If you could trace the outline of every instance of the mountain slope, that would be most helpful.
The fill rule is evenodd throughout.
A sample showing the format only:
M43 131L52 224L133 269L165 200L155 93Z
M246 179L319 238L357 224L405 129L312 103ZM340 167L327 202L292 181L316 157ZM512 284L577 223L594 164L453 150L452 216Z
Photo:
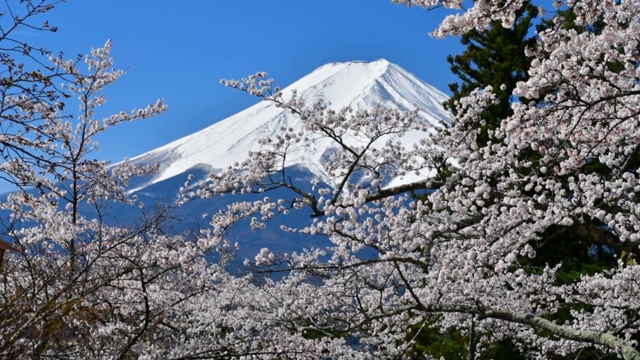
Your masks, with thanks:
M425 121L438 127L441 121L448 121L448 114L441 105L446 100L447 96L400 67L382 59L374 62L357 62L333 63L322 66L283 90L285 99L289 97L293 89L298 90L298 95L309 103L321 99L335 110L349 105L355 110L370 109L377 105L405 110L419 109L419 115ZM258 140L273 135L283 127L292 128L297 132L304 130L300 120L289 112L268 102L261 102L202 130L132 159L135 164L159 164L159 174L136 185L136 191L192 170L215 171L245 159L249 151L259 150ZM309 144L302 144L294 152L287 165L302 166L329 183L331 179L324 174L321 157L331 151L332 143L321 139ZM404 134L401 141L408 147L425 135L417 132Z

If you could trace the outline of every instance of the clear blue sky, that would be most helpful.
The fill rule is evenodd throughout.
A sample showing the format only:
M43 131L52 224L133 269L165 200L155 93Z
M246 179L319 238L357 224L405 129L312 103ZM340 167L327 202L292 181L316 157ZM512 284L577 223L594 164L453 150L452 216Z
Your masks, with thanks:
M166 2L147 0L68 0L46 16L51 24L60 27L56 34L43 36L47 46L56 51L64 50L71 57L102 45L108 39L112 39L114 47L113 53L118 69L132 66L125 77L107 91L108 106L104 110L109 113L143 106L163 97L170 109L160 117L114 128L106 136L100 137L101 150L96 157L114 161L138 155L204 128L255 103L256 99L240 92L225 88L218 83L221 78L239 78L258 71L267 71L281 85L285 86L326 63L339 61L388 59L412 72L427 82L448 93L447 84L457 79L450 73L446 55L463 51L458 38L436 40L428 35L448 12L443 9L430 11L393 4L388 0L331 0L317 1L295 0L189 0Z

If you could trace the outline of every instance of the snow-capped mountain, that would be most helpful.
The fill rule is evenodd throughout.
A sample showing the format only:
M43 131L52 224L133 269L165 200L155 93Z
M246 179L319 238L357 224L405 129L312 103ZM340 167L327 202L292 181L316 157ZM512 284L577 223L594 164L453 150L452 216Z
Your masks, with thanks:
M355 62L333 63L322 66L283 90L284 98L288 98L294 88L309 105L320 98L333 109L349 106L355 110L370 109L378 105L405 110L419 109L419 115L425 121L438 127L441 121L448 121L449 116L441 104L447 99L446 95L399 66L382 59L371 62ZM258 139L273 135L282 128L293 128L296 132L304 130L299 118L269 102L261 102L234 115L216 123L202 130L132 159L135 164L159 164L158 174L135 185L135 192L183 174L221 169L245 159L248 153L259 149ZM287 165L305 168L330 184L331 180L324 175L322 163L323 154L329 154L333 145L327 140L320 139L310 144L300 144L300 148L294 150ZM416 132L404 134L402 141L406 147L419 140L424 134Z
M245 160L249 152L259 150L260 146L258 140L276 134L284 127L304 132L304 128L299 118L269 102L259 103L202 130L132 159L133 164L157 164L159 168L158 174L137 179L130 189L146 204L160 204L173 201L190 174L197 179L204 179L209 172L224 169L235 162ZM441 104L447 99L446 95L400 67L385 60L371 62L357 62L333 63L322 66L283 90L285 100L295 88L308 105L319 98L336 110L349 105L354 110L372 109L376 106L393 107L403 110L419 109L421 119L434 126L440 126L443 121L448 122L449 116ZM264 247L268 247L275 253L291 252L313 247L325 248L328 244L327 238L305 237L299 234L282 231L280 225L302 226L310 220L308 212L298 211L283 217L275 217L258 233L250 230L248 218L237 224L227 235L233 244L236 240L240 245L236 260L251 259ZM296 179L318 179L331 186L333 181L324 171L323 162L336 146L328 139L319 138L310 143L299 143L287 157L288 175ZM236 195L210 199L197 199L175 209L173 215L176 229L188 229L203 223L202 214L214 214L234 201L253 201L263 198L263 194ZM131 210L122 207L112 212L114 222L122 224L139 216ZM405 147L409 147L426 135L422 132L406 132L400 139ZM386 185L391 186L418 180L414 178L396 178ZM287 189L277 189L269 195L274 198L290 195L278 192Z

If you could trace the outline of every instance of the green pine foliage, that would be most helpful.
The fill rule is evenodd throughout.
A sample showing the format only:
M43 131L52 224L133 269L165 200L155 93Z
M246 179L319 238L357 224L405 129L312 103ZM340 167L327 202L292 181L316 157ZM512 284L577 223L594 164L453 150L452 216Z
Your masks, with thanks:
M517 12L514 26L507 28L503 27L501 23L494 23L485 31L473 30L461 36L461 43L468 48L461 54L447 57L447 61L451 64L451 71L460 78L461 83L453 83L448 86L454 95L443 104L451 113L456 114L456 103L459 99L468 95L475 89L492 86L498 96L499 102L486 109L482 117L486 122L478 139L479 146L485 145L487 141L487 131L498 127L501 120L511 115L512 92L519 81L527 80L527 71L530 65L531 59L525 55L525 48L535 46L535 36L531 33L532 25L538 14L537 8L528 2L522 9Z

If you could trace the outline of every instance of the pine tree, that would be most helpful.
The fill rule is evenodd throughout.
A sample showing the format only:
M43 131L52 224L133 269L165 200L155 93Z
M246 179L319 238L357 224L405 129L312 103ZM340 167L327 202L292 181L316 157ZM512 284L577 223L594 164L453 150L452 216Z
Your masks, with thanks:
M498 127L501 120L511 115L512 92L519 81L527 80L527 70L530 65L531 59L525 55L525 48L535 46L535 36L531 34L533 22L538 14L538 9L529 2L516 13L516 19L512 28L505 28L500 22L495 22L486 30L482 31L475 29L461 36L461 44L468 46L462 54L453 56L449 55L446 60L451 64L451 71L460 78L461 83L448 84L453 96L443 105L455 115L456 111L455 103L460 99L470 94L474 89L492 86L498 97L498 103L487 108L481 117L487 123L482 125L482 132L478 139L479 145L485 145L487 140L487 130L494 129Z

